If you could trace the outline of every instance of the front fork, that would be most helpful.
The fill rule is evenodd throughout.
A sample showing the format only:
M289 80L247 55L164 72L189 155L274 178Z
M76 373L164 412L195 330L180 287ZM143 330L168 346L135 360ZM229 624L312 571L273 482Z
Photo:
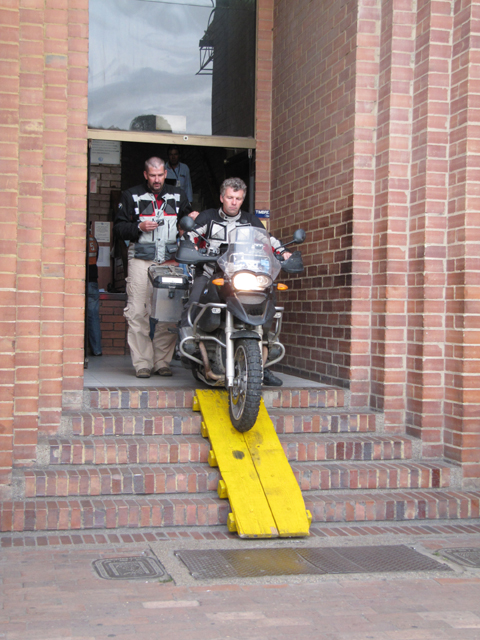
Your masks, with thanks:
M226 376L227 388L229 389L233 386L235 369L234 364L234 344L231 336L234 331L233 316L227 309L226 313L225 324L226 360Z

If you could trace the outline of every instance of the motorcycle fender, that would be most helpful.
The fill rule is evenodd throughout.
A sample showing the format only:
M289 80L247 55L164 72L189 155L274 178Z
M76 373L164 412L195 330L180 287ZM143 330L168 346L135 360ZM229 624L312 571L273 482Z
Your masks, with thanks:
M246 338L253 339L260 341L261 337L257 332L245 330L241 330L235 332L231 334L230 338L233 340L242 339Z
M253 326L261 326L270 323L275 313L275 304L270 300L268 300L264 312L262 316L257 316L249 315L239 300L232 296L227 298L226 303L228 311L232 313L235 317L244 322Z

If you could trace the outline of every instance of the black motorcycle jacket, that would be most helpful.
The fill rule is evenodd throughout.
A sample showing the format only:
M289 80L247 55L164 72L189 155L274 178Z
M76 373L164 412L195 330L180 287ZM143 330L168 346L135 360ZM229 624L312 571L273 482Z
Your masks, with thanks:
M163 262L171 257L175 250L175 245L177 234L177 220L191 212L191 206L183 190L169 185L165 185L157 198L147 187L146 183L129 189L123 192L118 207L114 224L114 235L120 239L130 241L128 256L140 259ZM160 225L154 231L143 232L138 228L142 220L153 219Z

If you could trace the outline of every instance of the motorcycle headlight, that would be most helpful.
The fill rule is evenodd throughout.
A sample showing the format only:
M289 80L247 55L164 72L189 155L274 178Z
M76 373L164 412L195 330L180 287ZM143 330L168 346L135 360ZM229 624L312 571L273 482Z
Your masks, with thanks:
M238 272L233 278L232 282L235 289L242 291L262 290L268 287L272 284L272 279L266 275L257 275L247 272Z

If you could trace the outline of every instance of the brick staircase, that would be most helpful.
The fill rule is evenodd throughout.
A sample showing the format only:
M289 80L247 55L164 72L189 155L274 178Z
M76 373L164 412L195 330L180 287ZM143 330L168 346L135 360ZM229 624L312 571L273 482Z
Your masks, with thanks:
M0 531L63 531L99 529L170 527L203 527L225 525L229 509L228 501L217 498L218 470L207 465L209 442L200 436L201 416L191 410L194 391L190 389L167 390L149 387L85 389L84 410L63 412L61 433L39 443L37 467L14 471L14 500L1 504ZM345 407L346 391L332 387L264 390L264 400L315 522L343 522L475 518L479 516L480 493L462 491L459 469L442 461L422 461L419 457L420 443L410 437L381 433L381 416L365 411L350 411Z

